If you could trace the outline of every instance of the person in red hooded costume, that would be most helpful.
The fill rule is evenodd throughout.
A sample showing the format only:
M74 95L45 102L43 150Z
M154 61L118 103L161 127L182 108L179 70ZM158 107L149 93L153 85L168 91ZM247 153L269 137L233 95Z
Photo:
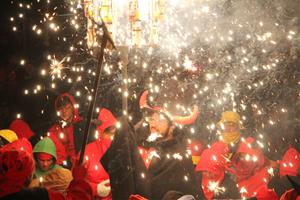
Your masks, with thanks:
M77 106L74 99L69 93L64 93L56 98L55 103L55 109L58 115L59 121L52 126L49 130L47 134L53 141L55 143L57 154L57 164L66 166L70 167L76 158L76 154L79 152L82 145L83 137L84 136L83 131L84 120L79 114Z
M27 122L21 119L16 119L12 121L9 126L9 129L15 132L20 140L22 138L27 138L33 146L40 140L39 136L33 132L33 131Z
M204 150L201 156L200 161L196 167L196 172L200 172L202 176L201 177L201 181L202 189L207 200L217 198L240 198L240 194L235 186L236 185L232 180L231 175L225 172L228 168L230 160L228 159L229 153L229 149L227 145L220 141L215 143L209 148Z
M25 138L20 139L3 147L0 151L0 200L27 200L31 199L48 200L62 200L66 199L81 200L92 200L92 190L89 184L84 180L86 176L87 172L86 168L83 165L74 167L73 172L73 180L68 187L66 196L60 193L52 191L52 190L40 187L34 188L27 188L30 183L34 170L34 161L32 155L32 148L30 142Z
M112 141L112 139L116 131L115 125L117 121L113 115L108 109L102 108L98 116L98 121L100 125L97 126L98 138L97 140L87 145L85 151L85 159L89 160L90 164L88 170L88 180L92 186L95 199L108 200L112 200L111 190L109 182L109 175L105 170L100 162L101 158L109 147Z
M292 186L287 176L294 178L299 177L300 173L300 154L298 150L294 147L290 145L283 155L282 159L278 161L279 165L278 170L274 171L277 172L274 177L273 177L269 183L269 188L271 188L275 190L278 196L282 196L285 193L289 194L293 194L291 192ZM287 193L287 191L290 191L290 193Z
M35 135L33 131L32 131L30 127L24 120L20 119L14 119L16 120L12 121L9 127L9 129L15 132L18 136L18 138L25 138L29 139L33 136Z
M255 147L255 140L250 137L240 142L237 150L232 159L232 165L234 170L234 174L236 175L238 187L242 197L249 198L255 196L258 200L260 195L265 197L263 198L274 199L278 199L274 191L269 190L267 186L270 179L271 175L268 171L270 167L267 165L267 161L264 156L262 151L259 147Z

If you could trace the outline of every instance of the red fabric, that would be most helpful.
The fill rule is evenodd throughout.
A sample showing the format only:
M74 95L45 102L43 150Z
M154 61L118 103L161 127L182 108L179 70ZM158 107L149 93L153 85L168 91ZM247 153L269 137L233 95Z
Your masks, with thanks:
M104 139L102 135L103 135L104 130L109 127L114 126L117 121L116 119L110 111L104 108L100 111L98 118L102 122L100 126L96 127L99 133L99 139L87 145L85 151L85 159L89 158L88 159L89 163L87 180L91 183L93 191L94 197L95 195L97 199L105 200L109 200L113 199L111 194L106 197L102 198L97 195L97 185L101 182L110 178L108 174L100 162L100 160L106 151L109 147L112 141L109 139Z
M208 172L222 171L226 164L226 157L228 157L229 151L229 150L228 146L224 143L220 141L218 141L211 145L211 148L207 149L205 149L201 155L201 159L199 163L196 168L196 171L210 171Z
M300 200L300 195L298 195L297 191L294 189L293 189L286 191L280 198L280 200Z
M97 129L99 133L99 138L102 138L103 133L106 128L110 127L115 125L117 121L115 117L113 115L108 109L102 108L98 116L98 120L102 121L101 122L101 125L96 127L98 128Z
M194 156L201 156L202 152L203 152L204 148L203 144L200 142L193 141L189 144L188 145L187 149L191 151L191 155Z
M23 188L27 180L31 177L33 172L34 172L34 162L32 156L32 155L25 151L19 151L1 150L0 155L0 197L2 197L9 194L18 192L19 191Z
M47 153L41 152L36 154L38 155L37 156L39 160L48 160L53 158L53 156Z
M17 119L15 120L10 124L9 129L15 132L20 140L22 138L27 138L27 139L31 138L34 134L35 135L34 133L26 122L20 119Z
M64 97L68 97L74 107L73 117L72 124L69 125L63 128L62 128L60 124L55 124L50 128L48 132L48 136L52 139L56 147L57 159L57 164L62 165L64 160L65 162L69 156L72 160L76 160L76 153L74 141L73 128L74 130L73 124L78 122L82 120L82 116L81 118L78 113L78 109L75 106L75 101L73 97L67 93L64 93L58 97L57 98L55 102L55 109L57 109L57 104L58 100Z
M229 149L227 145L225 143L221 142L217 142L212 145L210 149L207 149L203 151L200 161L196 167L195 171L209 172L209 176L208 173L203 173L202 176L202 189L206 198L209 199L213 199L214 197L214 192L209 189L210 183L211 182L219 183L217 184L220 186L224 178L225 169L226 169L227 162L226 158L227 158L229 153Z
M262 186L257 192L256 199L259 200L278 200L278 196L277 196L276 192L270 189L268 189L266 185Z
M249 198L255 196L262 187L267 187L267 185L270 179L271 178L267 168L265 167L263 167L252 176L247 178L240 181L238 181L238 187L240 192L243 189L241 188L245 188L247 192L241 194L243 198L244 197Z
M57 159L57 164L62 165L64 160L65 162L69 156L70 158L71 156L72 160L76 158L76 154L74 142L73 129L73 125L68 126L63 128L59 125L57 123L50 128L48 132L49 134L48 136L51 138L54 143L56 147Z
M108 148L112 141L108 140L98 140L96 141L91 143L86 146L85 153L85 159L89 158L88 159L89 163L87 180L90 182L92 187L94 196L97 196L97 185L101 182L110 178L108 174L100 162L100 160ZM101 198L104 200L104 199L111 200L111 195L107 196L109 197ZM99 196L98 199L101 199Z
M139 146L138 149L141 156L147 169L149 168L152 158L152 156L151 156L154 151L155 151L154 148L147 149L141 146Z
M234 167L238 185L239 190L245 189L247 191L242 193L242 197L250 198L251 197L256 196L260 188L266 187L270 179L270 175L268 172L268 168L264 167L265 163L265 159L263 154L260 148L251 148L255 141L253 138L249 137L244 141L240 143L236 153L233 157L232 162L232 166ZM241 154L247 155L248 159L240 159ZM254 157L257 160L253 160Z
M67 194L68 195L64 196L60 193L49 190L48 191L49 200L91 200L93 199L91 186L85 181L83 180L73 180L70 184L67 190Z
M238 181L240 181L247 178L251 176L257 171L261 169L261 167L263 167L265 163L265 159L261 149L257 148L252 148L251 146L254 142L254 138L248 137L245 141L240 143L238 148L237 151L233 157L232 162L233 165L236 170L236 174ZM248 160L239 160L239 156L242 154L246 154L248 155L250 159ZM254 156L258 160L254 161L253 160Z
M17 140L11 143L7 144L0 149L0 151L11 151L15 150L16 151L20 151L18 150L29 152L27 153L32 154L32 148L31 143L27 140L29 139L23 138L18 140Z
M297 176L298 172L300 169L300 155L298 151L294 148L289 148L284 155L281 161L280 162L280 177L282 177L288 175L293 176Z

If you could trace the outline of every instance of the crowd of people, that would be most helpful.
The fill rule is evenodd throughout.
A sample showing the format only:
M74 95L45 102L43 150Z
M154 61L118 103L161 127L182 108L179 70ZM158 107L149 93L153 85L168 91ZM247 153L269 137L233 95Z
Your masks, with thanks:
M300 154L296 147L290 146L280 160L272 160L263 153L261 143L254 137L246 137L240 132L244 128L241 122L239 114L233 111L227 111L223 112L218 123L219 130L214 141L207 145L195 140L191 141L185 131L184 127L193 124L199 115L199 108L195 105L189 116L178 116L172 115L163 107L150 105L148 101L148 90L141 95L139 105L144 117L136 124L132 124L125 115L117 119L110 110L103 108L99 111L98 118L92 122L96 132L96 138L92 133L85 150L83 163L78 163L79 157L84 135L83 130L86 120L79 115L77 103L69 93L60 94L55 101L55 109L59 120L36 142L36 135L25 121L18 119L12 122L8 129L0 130L0 199L60 199L139 200L153 200L234 199L246 199L277 200L300 199L299 186L300 164Z

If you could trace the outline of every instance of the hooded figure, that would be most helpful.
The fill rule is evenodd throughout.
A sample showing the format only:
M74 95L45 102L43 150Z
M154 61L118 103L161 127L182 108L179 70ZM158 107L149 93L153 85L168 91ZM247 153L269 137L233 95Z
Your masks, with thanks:
M100 125L96 127L99 135L97 140L87 145L85 151L85 158L90 162L88 170L88 179L93 189L94 196L98 199L108 200L112 199L109 182L109 175L103 167L100 161L102 157L111 144L113 135L115 131L115 125L117 121L111 112L108 109L102 108L98 116L98 121Z
M291 147L286 151L286 152L280 162L280 177L287 176L285 175L294 176L300 175L300 154L295 148Z
M286 176L292 187L292 189L290 189L283 194L280 198L280 200L292 200L290 199L296 200L300 200L300 177L298 176L299 177L295 177L289 176L288 175Z
M12 150L14 151L5 151L0 154L0 181L1 179L0 186L0 197L2 197L20 191L23 187L28 185L30 182L32 174L34 170L34 163L30 154L26 151L18 151Z
M83 118L79 116L78 110L75 101L73 97L67 93L64 93L56 98L55 105L55 109L59 117L59 122L53 125L48 131L48 135L53 141L55 143L57 156L57 164L62 165L62 164L66 165L70 167L72 162L76 159L76 155L80 150L84 136L83 131L83 127L84 123Z
M1 200L29 200L33 199L46 200L63 200L67 199L78 200L92 200L92 191L90 186L84 179L84 175L86 174L86 170L82 166L78 167L76 166L73 171L74 180L68 186L66 198L62 193L55 192L49 189L38 187L30 189L27 187L30 182L32 175L34 171L34 162L31 154L26 150L10 150L0 150L0 196Z
M140 107L148 109L148 113L145 117L149 125L147 129L149 132L149 137L143 142L140 143L144 146L138 146L136 131L132 125L124 118L120 118L120 128L118 129L113 141L101 160L102 164L110 176L110 181L113 199L127 199L131 195L137 194L149 199L162 199L167 192L173 190L187 194L193 195L197 199L201 198L201 190L195 176L194 168L191 157L187 153L182 131L174 125L169 115L158 109L142 104L146 93L143 93L140 102ZM195 121L190 117L174 117L173 120L180 122Z
M15 120L10 124L9 129L14 131L18 136L18 138L22 138L24 137L28 139L29 140L32 136L36 135L34 133L26 122L20 119L17 119Z
M34 157L35 161L35 170L34 174L35 178L43 177L44 176L49 172L52 170L60 168L62 168L58 165L56 165L56 160L57 158L56 153L56 149L55 145L52 140L48 137L46 137L38 142L34 147L33 152Z
M221 128L220 140L225 143L228 144L235 144L239 142L241 137L240 130L241 129L243 128L240 121L240 116L238 113L231 111L226 111L222 113L220 121L219 120L218 124Z
M237 182L239 190L243 198L244 197L249 198L254 196L263 188L267 189L267 185L271 177L271 176L268 172L268 167L266 166L266 162L263 154L260 148L251 147L254 145L254 139L250 137L244 141L240 142L237 151L232 159L232 165L235 171L234 173L237 178Z
M281 160L279 162L279 173L274 176L270 181L268 186L276 191L277 195L280 196L284 194L287 190L291 190L292 188L289 178L294 178L292 179L299 177L300 173L300 165L299 160L300 156L298 151L293 147L291 146L285 153Z
M219 141L211 145L211 148L205 149L201 155L201 158L195 170L198 172L202 172L201 181L202 189L206 198L207 199L220 198L224 197L229 198L240 198L237 188L234 186L236 185L228 174L225 173L228 168L229 162L228 155L229 157L229 150L228 146L224 143ZM222 190L225 189L225 191Z
M18 136L17 135L14 131L7 129L3 129L1 130L0 131L0 148L9 143L11 143L17 140L18 140Z

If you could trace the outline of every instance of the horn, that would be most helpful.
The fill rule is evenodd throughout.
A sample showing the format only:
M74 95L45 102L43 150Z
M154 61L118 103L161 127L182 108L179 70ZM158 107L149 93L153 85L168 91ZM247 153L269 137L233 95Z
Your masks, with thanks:
M173 121L178 124L185 125L193 124L196 120L200 112L199 111L198 106L194 106L193 111L189 116L173 116Z
M140 98L139 103L140 109L147 108L151 110L161 111L160 110L162 109L158 106L150 106L147 104L147 100L148 94L149 93L148 90L145 90L142 94Z
M140 98L139 103L140 109L149 107L147 104L148 90L145 90L142 94Z

